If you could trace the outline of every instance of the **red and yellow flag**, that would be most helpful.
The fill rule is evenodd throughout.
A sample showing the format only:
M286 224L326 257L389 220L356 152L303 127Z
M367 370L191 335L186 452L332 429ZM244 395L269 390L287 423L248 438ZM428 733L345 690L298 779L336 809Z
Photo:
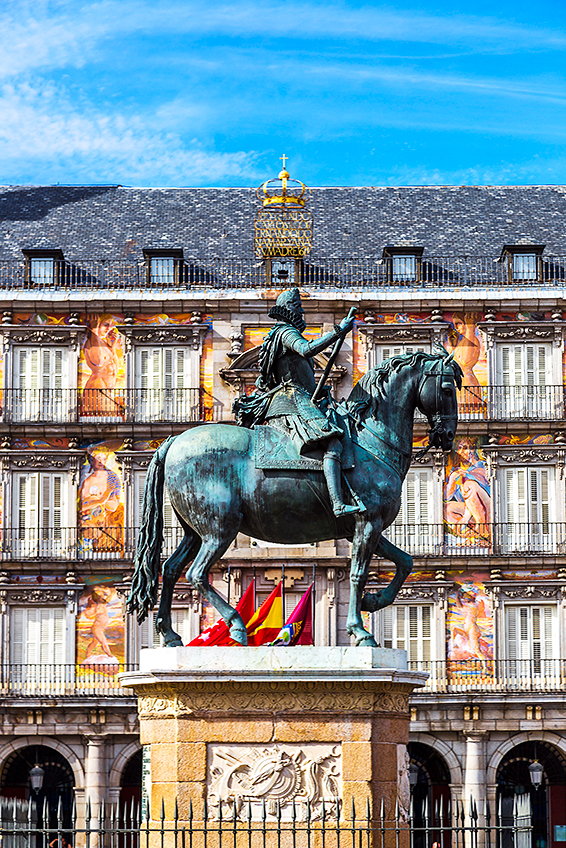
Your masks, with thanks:
M274 589L258 610L257 610L249 621L247 626L248 640L248 645L255 646L266 644L274 640L277 636L283 626L282 591L282 581Z
M236 644L231 638L229 632L229 627L222 618L204 631L196 638L189 642L187 646L217 646L232 645ZM236 610L242 618L246 625L254 615L255 577L238 604Z

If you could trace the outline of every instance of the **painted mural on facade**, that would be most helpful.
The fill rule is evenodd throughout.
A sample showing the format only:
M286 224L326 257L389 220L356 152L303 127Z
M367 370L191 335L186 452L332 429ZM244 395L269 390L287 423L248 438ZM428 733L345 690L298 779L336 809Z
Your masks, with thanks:
M78 386L80 394L80 411L83 416L95 415L123 418L125 409L125 399L123 391L126 384L126 372L123 340L117 326L122 316L103 314L87 319L87 330L81 349L78 366Z
M86 587L79 600L76 628L76 664L86 669L91 668L95 671L103 666L105 671L114 668L118 670L119 664L125 661L125 619L123 602L116 590L111 578L98 578Z
M447 633L447 656L449 677L476 676L493 677L494 635L493 610L490 598L485 589L485 581L489 579L487 574L465 574L460 576L448 598L448 606L446 619Z
M464 438L456 441L454 451L450 454L446 469L444 493L444 515L445 531L448 543L456 547L477 546L487 547L490 543L492 512L492 496L485 455L481 448L479 438Z
M86 459L81 469L78 497L79 523L79 551L82 556L94 556L98 553L106 555L114 553L118 556L122 555L124 548L124 495L121 470L114 452L122 446L121 440L111 440L88 445L86 449Z

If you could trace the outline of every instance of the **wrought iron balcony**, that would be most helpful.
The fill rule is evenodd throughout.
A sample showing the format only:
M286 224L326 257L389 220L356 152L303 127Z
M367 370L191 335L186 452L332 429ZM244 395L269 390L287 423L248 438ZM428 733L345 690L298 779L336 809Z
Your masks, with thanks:
M28 389L14 388L1 390L3 421L10 423L36 423L53 422L64 423L177 422L181 423L218 420L222 406L204 389L163 388L149 389L142 388L126 389L92 389L46 388Z
M532 692L563 691L566 683L566 659L489 659L480 659L425 661L409 661L410 670L427 671L430 675L425 687L414 694L430 692L436 693L481 692Z
M504 522L485 524L456 524L452 523L436 524L394 524L385 531L384 535L397 546L414 556L467 555L519 556L533 556L543 554L563 554L566 550L566 523L560 522L541 521L539 522Z
M56 698L65 697L92 698L104 696L132 698L132 692L121 687L118 678L120 673L137 669L137 664L119 662L113 657L109 657L107 663L98 663L98 656L96 664L89 664L88 657L80 664L51 664L47 663L28 664L6 663L1 666L0 697L19 698Z
M0 552L0 559L6 561L33 560L132 560L138 533L138 528L124 528L123 526L37 527L22 526L13 528L4 528L1 532L2 546ZM167 557L177 548L184 536L184 532L180 526L163 528L163 540L162 556Z
M426 257L409 273L393 273L390 263L382 259L309 258L296 263L291 277L286 278L285 283L326 289L409 288L429 288L450 289L503 287L515 288L548 286L562 288L566 279L566 257L549 256L540 262L535 275L524 279L515 279L508 265L491 256L449 256L445 257ZM264 263L254 258L214 259L189 258L177 263L173 273L150 277L147 263L143 261L103 260L54 261L51 273L34 280L25 260L0 260L0 289L95 291L99 292L132 289L175 290L245 289L273 287Z
M518 386L492 385L487 387L477 386L464 386L459 398L459 417L468 420L548 420L565 419L564 385L522 385Z

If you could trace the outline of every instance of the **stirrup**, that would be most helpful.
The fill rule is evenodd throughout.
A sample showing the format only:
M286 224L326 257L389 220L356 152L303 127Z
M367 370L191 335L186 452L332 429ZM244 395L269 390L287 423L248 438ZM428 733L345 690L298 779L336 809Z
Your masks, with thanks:
M342 503L335 503L337 504L332 504L333 512L336 518L341 517L348 515L358 514L362 512L362 510L359 505L349 505Z

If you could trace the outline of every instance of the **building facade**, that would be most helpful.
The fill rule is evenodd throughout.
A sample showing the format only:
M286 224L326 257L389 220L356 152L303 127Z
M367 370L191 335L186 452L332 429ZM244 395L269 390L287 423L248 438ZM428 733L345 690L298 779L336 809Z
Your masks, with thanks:
M232 420L232 401L256 382L258 348L272 324L267 312L282 289L296 284L302 291L309 338L335 326L355 305L358 320L328 378L336 397L346 396L363 373L396 353L448 347L464 371L459 427L452 455L431 451L408 471L400 513L387 538L414 556L415 568L394 605L370 618L378 643L407 650L412 667L430 671L429 683L411 699L411 740L415 809L439 816L440 804L473 798L501 820L512 815L513 797L529 795L538 848L557 848L566 828L566 661L566 451L565 374L566 188L562 187L318 188L310 193L283 173L258 193L250 189L137 189L118 187L8 187L0 193L1 398L0 439L2 502L0 591L2 639L2 733L0 739L0 794L24 798L32 794L29 771L37 763L45 773L36 797L84 809L85 799L130 802L140 800L141 756L134 699L118 685L117 672L135 666L141 648L159 643L150 619L142 628L124 613L147 466L154 450L167 436L201 424ZM236 603L255 575L258 603L284 578L287 611L314 580L316 645L346 644L349 545L340 540L303 547L280 547L240 535L214 572L214 584ZM174 597L174 626L187 642L213 621L211 611L183 579ZM166 500L164 554L173 551L181 537L174 515ZM378 587L390 578L391 563L375 558L369 587ZM415 415L415 447L426 445L428 422ZM542 784L536 788L529 765L542 764ZM314 364L319 375L329 360L321 353Z

